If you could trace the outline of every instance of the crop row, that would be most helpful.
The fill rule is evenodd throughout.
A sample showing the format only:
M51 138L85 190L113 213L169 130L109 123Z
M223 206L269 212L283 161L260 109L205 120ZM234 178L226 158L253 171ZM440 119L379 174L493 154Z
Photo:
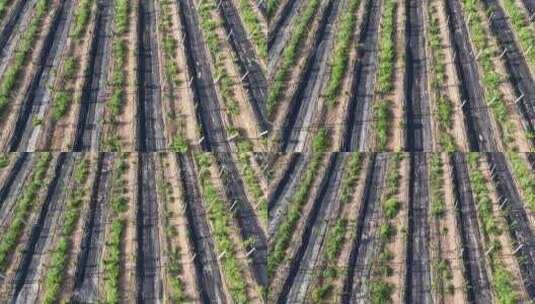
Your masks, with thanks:
M217 32L218 25L218 21L214 19L214 13L216 9L216 3L211 1L203 0L199 2L198 10L201 22L201 29L209 49L215 67L214 76L219 87L223 100L224 105L226 106L230 114L235 115L240 115L240 108L238 102L234 100L235 96L232 88L233 82L225 66L225 61L229 55L223 52L223 44Z
M431 65L430 67L431 73L429 73L431 80L432 97L436 105L437 112L436 116L439 129L439 137L438 141L445 151L452 151L457 148L451 133L453 125L452 115L453 113L452 103L443 91L443 88L447 80L445 58L444 45L441 36L441 31L437 8L436 6L429 6L428 45L431 50Z
M352 42L357 19L356 12L360 4L360 0L350 0L347 10L344 15L337 33L335 43L333 58L331 63L332 67L329 80L327 85L325 94L329 105L332 106L335 104L337 96L339 96L341 84L346 72L350 47Z
M389 303L392 301L391 297L395 288L393 284L385 279L393 275L393 270L391 264L395 254L387 247L388 243L392 242L393 238L397 232L392 222L399 213L401 208L401 204L398 197L399 193L401 177L400 167L403 155L399 153L389 155L389 172L387 176L385 191L381 199L381 205L385 220L379 227L380 247L380 252L375 261L372 272L373 278L370 283L370 295L371 303L377 304L382 303Z
M393 87L392 80L394 68L394 61L395 53L394 48L395 34L394 30L395 20L395 13L397 5L395 1L387 0L385 5L381 28L379 35L380 38L379 43L378 64L376 92L381 97L376 103L374 107L376 138L378 150L385 150L387 143L390 122L392 114L390 109L393 104L391 100L383 98L385 95L392 91Z
M129 23L128 16L131 4L129 0L115 0L115 7L114 23L115 31L113 35L112 47L113 45L112 54L113 65L112 76L112 94L107 104L107 107L110 112L109 118L112 128L115 128L117 123L116 119L121 114L123 101L125 94L125 88L126 76L125 67L127 47L127 42L125 37L124 37L128 30L128 25ZM112 151L120 151L120 144L117 132L109 132L110 137L106 143Z
M271 18L277 10L280 4L281 0L267 0L267 7L266 5L267 10L267 14L268 18Z
M478 60L480 64L483 74L481 79L487 96L487 105L491 108L498 123L502 137L507 145L511 145L514 141L515 127L508 115L506 101L502 91L500 89L500 84L507 80L497 71L492 57L496 55L496 51L491 47L487 30L483 25L483 21L480 15L480 8L477 1L473 0L463 0L465 10L470 18L467 23L475 49L479 52L479 56Z
M24 192L21 198L17 200L13 218L11 222L3 234L0 238L0 271L4 270L8 264L9 258L13 253L19 239L25 227L32 210L36 205L40 190L44 187L44 181L49 165L51 158L51 153L43 153L40 157L36 165L29 184L24 187Z
M267 211L268 204L267 199L264 192L261 187L260 182L256 173L252 165L252 147L250 143L243 140L238 143L238 151L237 155L239 167L248 192L252 195L255 202L255 206L258 206L259 213L262 221L267 225L268 215L268 209Z
M241 267L237 255L237 248L243 248L243 244L237 244L232 238L232 217L212 180L210 169L212 165L211 155L199 153L195 155L196 162L199 168L199 179L204 200L208 206L209 213L208 218L211 223L213 238L218 252L223 255L220 260L223 272L226 278L230 295L233 301L237 303L244 303L248 302L247 285L244 280Z
M9 164L9 158L7 154L0 154L0 169L6 168Z
M345 236L347 232L348 224L347 219L342 217L337 220L329 233L323 257L321 269L318 275L317 282L311 293L312 299L315 303L322 303L328 300L334 288L334 281L339 277L340 272L337 266L338 261L337 259L345 241ZM358 179L362 165L362 153L353 153L350 157L347 166L344 170L344 176L342 182L340 198L340 202L342 206L348 203L353 196L355 184Z
M163 21L161 22L164 56L165 76L169 85L173 89L169 92L171 99L174 99L174 89L181 84L177 76L180 70L177 62L175 58L175 54L178 47L178 43L176 39L172 34L172 30L173 22L171 12L171 1L167 0L160 0L160 12L163 17ZM179 129L174 136L171 144L171 148L173 151L183 153L189 151L189 145L184 135ZM172 121L177 117L171 117Z
M436 219L440 219L444 217L446 210L445 210L444 171L443 167L444 165L441 154L432 154L430 157L430 183L431 205L431 215ZM454 287L452 283L452 273L451 266L448 260L440 257L432 259L436 275L432 275L433 281L433 286L438 289L445 286L447 292L451 295L454 291ZM441 250L440 245L437 245L438 249ZM448 231L444 230L444 234L448 233Z
M166 270L170 288L168 296L168 301L175 303L182 303L185 301L184 286L181 276L183 273L183 268L180 260L181 258L181 249L177 242L172 241L179 233L176 227L172 224L170 219L173 217L174 213L169 203L173 199L172 194L172 185L166 181L161 181L159 188L159 192L163 199L164 230L167 238L167 253L168 257Z
M292 36L284 50L282 56L282 62L280 66L278 66L273 80L270 87L270 91L267 100L267 111L270 116L278 102L287 81L291 68L293 68L296 62L300 46L306 36L310 31L309 27L316 14L320 4L320 0L312 0L307 2L303 14L299 18L297 24L293 27ZM269 3L268 5L268 12L269 10Z
M530 169L523 158L519 154L515 153L509 153L508 155L512 165L513 172L516 177L523 194L524 199L528 209L535 213L535 178L534 174Z
M46 275L44 281L44 287L45 293L43 302L48 304L57 303L57 299L66 274L65 268L69 259L69 252L72 245L73 238L73 234L80 217L84 202L86 202L87 186L88 181L87 179L91 164L87 158L83 158L74 171L74 184L66 204L66 211L62 223L61 236L52 252Z
M72 88L74 85L74 78L79 67L80 56L74 55L70 55L64 62L62 73L59 77L62 84L56 93L55 97L55 101L53 105L53 111L52 115L53 119L57 120L66 114L69 105L74 95L72 92ZM74 39L74 44L78 45L81 41L81 35L84 34L87 29L87 25L91 11L91 7L93 2L92 0L81 0L75 14L74 27L71 32L71 35Z
M532 67L535 67L535 50L532 49L535 47L535 33L532 26L526 19L526 17L521 8L520 8L515 0L504 0L504 7L506 12L513 27L517 37L524 51L528 61Z
M109 231L106 236L104 265L103 288L103 300L107 303L119 303L120 295L119 283L121 270L120 267L122 251L122 241L126 225L125 213L129 208L129 201L127 197L126 183L124 176L128 167L125 154L121 154L115 166L111 186L111 208L110 217L111 221Z
M6 10L10 3L10 0L0 0L0 23L3 19L3 18L5 15Z
M48 1L44 0L38 0L34 10L35 11L28 27L24 33L20 44L18 48L15 52L15 56L13 64L5 71L0 86L0 114L3 114L11 98L11 94L16 85L17 79L24 66L28 64L27 59L35 44L35 40L41 29L43 24L43 21L49 9Z
M492 281L496 293L497 299L499 303L517 303L518 299L515 293L515 288L512 274L503 261L500 252L503 247L498 238L504 232L497 219L497 215L493 213L492 200L489 193L488 182L479 167L480 155L476 153L470 153L468 157L469 175L470 181L477 207L477 214L479 218L479 222L482 223L482 231L486 238L490 239L490 244L487 244L489 261L492 274Z
M271 243L271 251L268 257L267 265L268 271L268 276L272 277L279 265L286 257L286 252L290 244L291 239L297 225L302 216L301 213L307 201L312 188L313 183L320 167L323 157L322 153L314 153L310 162L296 191L290 199L291 204L287 213Z
M255 45L261 59L266 60L267 58L267 42L266 36L263 30L260 22L249 0L237 0L241 19L243 20L244 25L252 40Z

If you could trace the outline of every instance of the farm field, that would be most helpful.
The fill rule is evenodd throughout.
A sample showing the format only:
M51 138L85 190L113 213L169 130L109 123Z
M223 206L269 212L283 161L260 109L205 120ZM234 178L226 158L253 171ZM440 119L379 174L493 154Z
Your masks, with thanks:
M268 198L269 221L267 228L269 254L267 259L268 287L268 303L532 303L535 299L535 161L535 155L519 153L392 153L345 153L292 153L273 155L270 161L278 170L270 174Z
M270 143L272 151L311 152L318 137L323 137L327 144L326 151L413 151L431 152L454 151L533 151L535 141L535 5L530 0L405 0L401 1L389 0L374 1L366 0L267 0L268 29L268 78L267 114L272 124Z
M267 245L265 230L267 220L266 179L255 171L242 174L228 171L225 161L227 154L195 153L191 154L159 153L9 153L0 155L0 299L5 303L265 303L267 279L266 265ZM249 188L250 180L259 177L256 192ZM260 155L252 155L260 164L264 158Z
M190 149L225 152L266 150L266 137L270 129L265 108L267 57L266 40L267 28L262 7L253 0L228 0L217 3L209 0L172 1L168 0L4 0L0 4L0 151L10 152L55 151L166 151L183 152Z

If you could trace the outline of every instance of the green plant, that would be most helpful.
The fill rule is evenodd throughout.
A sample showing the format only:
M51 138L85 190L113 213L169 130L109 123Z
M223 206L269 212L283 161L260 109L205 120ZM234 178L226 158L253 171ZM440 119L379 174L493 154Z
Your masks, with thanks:
M0 169L2 169L8 166L9 164L9 159L7 155L8 154L0 154Z
M438 217L442 217L444 213L445 206L444 189L443 191L444 185L443 171L442 166L443 166L440 154L431 154L430 166L430 170L431 202L431 212L433 216Z
M312 143L312 150L315 152L323 152L327 149L329 142L327 129L325 127L321 127L318 132L314 137Z
M87 23L90 15L91 11L92 0L81 0L75 14L75 18L74 27L72 31L72 35L77 39L79 39L81 34L86 30Z

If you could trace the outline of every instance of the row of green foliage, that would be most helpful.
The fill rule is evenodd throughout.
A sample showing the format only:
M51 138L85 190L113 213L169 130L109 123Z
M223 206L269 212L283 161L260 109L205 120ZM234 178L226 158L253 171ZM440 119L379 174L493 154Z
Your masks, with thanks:
M168 0L160 0L160 11L163 17L161 24L162 30L162 36L164 49L165 75L168 83L172 88L169 93L173 99L174 90L176 86L180 85L180 81L177 76L179 72L179 68L175 57L178 46L178 42L172 34L173 21L172 19L170 3L172 2ZM173 139L171 145L171 149L176 152L183 153L187 152L189 148L188 142L183 134L178 130ZM175 120L173 116L171 120Z
M197 153L195 156L197 164L199 168L199 177L202 190L202 195L204 200L208 206L208 218L211 223L212 230L212 234L217 250L220 254L224 253L220 260L222 264L222 269L226 279L228 290L233 301L237 303L246 303L249 301L247 293L247 287L237 255L237 248L241 248L242 244L237 244L232 238L232 213L228 211L228 207L223 200L215 184L213 183L210 168L212 165L212 160L210 154L204 153Z
M11 99L11 94L16 85L17 79L24 66L28 64L28 57L35 44L35 39L41 29L43 21L48 10L47 0L38 0L34 10L34 14L27 28L24 33L19 45L18 49L14 52L15 56L12 65L5 70L2 80L0 83L0 116L5 111L8 104Z
M337 96L339 96L339 91L346 72L349 56L349 52L354 33L356 22L356 12L360 4L360 0L350 0L348 8L345 12L335 39L335 45L333 57L331 64L332 65L331 74L327 85L325 94L328 103L331 107L335 104Z
M57 299L66 274L65 270L69 257L69 251L72 241L73 234L79 219L86 192L86 184L89 171L90 162L85 157L77 166L74 173L74 186L66 204L66 209L63 221L62 234L56 246L52 251L52 253L45 277L44 286L45 292L43 302L49 304L57 303Z
M105 251L106 255L104 259L103 294L103 302L108 303L119 303L120 295L119 289L121 268L120 266L122 251L121 243L126 225L126 220L123 215L129 209L129 201L127 196L126 181L124 176L128 167L125 154L121 154L116 161L111 186L111 199L110 203L111 209L110 215L111 223L106 239L105 246Z
M13 4L13 1L7 0L0 0L0 21L1 23L4 17L7 8L10 4L11 1Z
M112 77L112 93L110 99L107 104L107 107L110 112L109 119L113 129L117 124L116 118L117 119L121 113L125 94L126 71L124 69L126 64L127 54L127 42L124 36L128 32L129 18L129 12L131 4L129 0L116 0L114 10L115 14L114 19L115 32L113 36L112 49L113 64ZM120 151L120 144L117 132L112 132L107 140L106 145L113 151Z
M386 245L391 242L396 233L396 230L392 222L399 213L401 206L398 198L400 186L401 176L400 168L403 157L402 153L395 153L390 155L388 165L389 169L386 179L386 186L385 191L381 199L381 205L385 220L379 227L380 240L383 244L378 246L381 248L372 272L373 277L371 281L370 290L370 297L371 303L392 303L391 297L395 288L393 284L384 280L393 274L393 270L390 265L393 259L393 255Z
M480 14L481 9L477 0L463 0L466 13L467 16L471 16L471 20L468 27L470 31L472 40L476 50L480 55L478 60L480 64L483 73L481 80L486 93L487 103L492 110L497 120L502 137L504 137L505 143L509 145L514 143L515 139L515 126L508 116L506 101L504 96L500 89L500 84L506 80L503 75L499 74L493 61L493 57L498 56L502 52L491 47L487 31L484 26Z
M443 91L443 88L447 81L446 70L444 46L442 41L440 23L436 7L433 6L429 8L429 16L430 22L428 29L428 45L431 50L431 74L430 72L432 93L437 109L437 120L440 131L439 138L439 142L445 151L453 151L457 148L451 133L453 126L453 112L452 103Z
M202 0L198 7L198 11L201 23L201 29L208 46L215 68L215 73L214 77L219 86L223 101L229 112L233 115L240 115L240 110L238 102L234 99L232 85L233 87L233 82L225 66L225 61L229 55L225 54L222 49L223 43L217 33L217 21L214 20L213 13L216 12L216 3L208 0Z
M518 303L518 297L515 291L515 284L512 273L506 267L503 261L501 250L502 246L499 237L503 231L496 219L497 215L493 214L492 200L490 197L490 191L488 187L487 181L478 165L481 156L477 153L469 153L468 157L469 177L477 208L477 213L480 223L482 223L482 230L485 236L490 240L487 246L490 250L488 255L492 273L492 278L494 289L496 293L498 303Z
M280 0L266 0L267 4L266 7L268 19L272 18L274 14L278 8L280 4Z
M175 215L175 211L169 208L169 201L173 200L172 193L172 186L170 182L162 181L159 186L159 191L163 201L164 226L165 234L167 238L167 242L166 242L168 258L166 271L170 289L168 290L169 294L166 295L166 302L175 303L184 303L186 299L184 292L184 286L180 276L183 274L183 268L181 262L181 250L178 244L174 239L178 236L178 231L175 225L172 224L171 220Z
M431 214L436 218L443 218L445 211L444 175L443 164L441 154L433 153L430 157L430 175L431 209ZM434 282L434 286L443 286L443 284L447 284L446 289L448 293L452 294L454 291L454 287L452 283L452 277L451 266L448 259L434 259L434 266L437 275L433 277Z
M521 188L523 196L525 203L529 209L533 212L535 212L535 175L526 163L522 156L517 153L509 153L508 155L511 162L513 171L516 178Z
M68 88L69 84L74 83L74 78L78 68L78 64L79 56L69 56L65 61L63 67L63 74L61 75L63 86L55 95L52 113L53 120L58 120L66 114L69 106L73 98L72 94ZM87 24L91 13L91 9L93 2L92 0L81 0L76 10L74 26L71 32L74 39L74 44L79 44L81 41L81 35L85 33L87 29Z
M89 19L91 12L91 8L93 1L91 0L81 0L77 9L75 13L75 18L74 27L72 31L72 35L78 40L82 34L87 30L87 23Z
M280 225L280 227L272 239L272 245L268 257L267 265L268 267L268 276L271 278L277 269L279 265L286 257L286 252L290 244L291 239L297 225L301 217L301 212L307 201L314 181L320 166L323 158L323 154L318 152L311 154L311 159L306 169L297 189L290 199L290 204L288 212L286 216Z
M395 35L394 27L395 23L395 14L397 5L395 1L389 0L385 2L384 14L382 21L381 29L379 33L379 44L377 80L376 89L376 93L380 96L374 107L374 112L376 139L377 149L381 151L386 149L388 139L388 135L392 119L391 106L394 104L389 99L382 99L382 96L392 91L393 87L392 79L394 69L395 51L394 49Z
M9 159L8 154L3 153L1 154L0 155L0 169L6 168L9 164Z
M433 153L430 158L430 175L431 197L431 214L436 217L443 217L445 210L445 202L444 185L443 164L440 153Z
M334 281L338 276L337 258L342 248L347 228L347 220L344 218L339 218L333 227L327 239L326 249L324 253L324 259L322 263L322 269L319 273L316 286L312 291L312 298L315 303L322 303L329 300L328 299L334 289ZM341 188L340 203L343 205L349 202L353 195L355 190L355 185L359 177L362 164L362 158L363 154L357 152L351 155L347 165L344 169L344 173Z
M512 24L517 37L522 47L526 52L527 59L533 68L535 68L535 50L532 48L535 48L535 33L532 27L532 25L527 19L525 14L522 9L515 0L504 0L504 7L507 14L509 18L508 19Z
M261 23L258 19L250 1L246 0L238 0L238 8L245 27L255 45L261 59L266 60L267 58L267 41L265 33L262 28Z
M247 190L252 196L254 200L254 205L257 206L259 211L261 220L266 224L268 219L268 204L266 196L260 184L260 182L252 165L253 149L252 145L249 141L241 140L238 145L238 151L237 155L238 159L238 164L244 180Z
M44 181L51 157L51 153L43 153L37 162L33 173L29 185L25 186L23 195L17 200L12 222L7 226L0 238L0 271L5 270L9 258L13 252L24 229L27 225L26 223L30 216L32 210L35 206L39 197L39 192L43 187Z
M271 114L274 108L279 101L279 99L285 87L290 71L295 65L299 48L307 34L310 34L310 26L315 16L320 5L320 0L309 0L306 4L303 14L299 18L296 25L292 29L292 35L282 54L282 62L277 69L275 76L272 82L267 100L267 109L269 114Z

